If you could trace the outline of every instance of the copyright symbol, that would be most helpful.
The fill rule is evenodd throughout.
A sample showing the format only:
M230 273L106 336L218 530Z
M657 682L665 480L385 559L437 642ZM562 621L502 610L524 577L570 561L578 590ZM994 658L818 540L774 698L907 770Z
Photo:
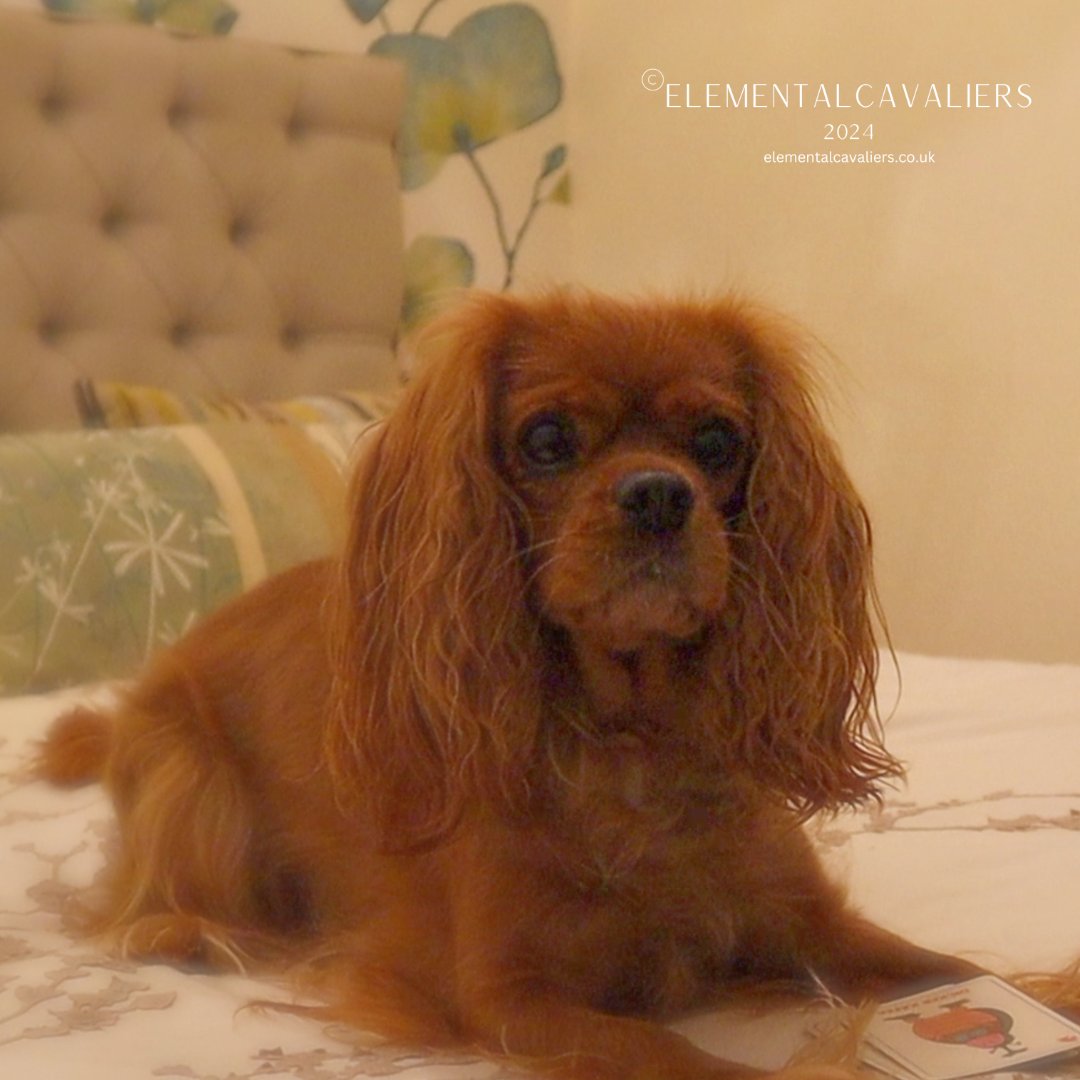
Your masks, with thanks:
M657 69L653 68L645 71L642 76L642 85L648 90L655 91L661 88L664 84L664 77L662 72Z

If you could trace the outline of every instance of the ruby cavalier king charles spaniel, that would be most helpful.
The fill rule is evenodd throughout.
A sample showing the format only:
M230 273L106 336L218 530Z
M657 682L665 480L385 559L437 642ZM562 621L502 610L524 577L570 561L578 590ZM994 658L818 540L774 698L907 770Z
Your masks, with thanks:
M882 747L875 708L869 522L813 405L803 342L776 316L734 300L630 302L567 291L526 299L476 295L429 332L417 372L392 416L360 445L343 552L274 577L216 612L156 658L110 712L80 708L58 721L41 751L41 772L59 783L103 779L118 815L118 844L90 909L89 926L131 957L268 970L298 969L328 1004L319 1013L415 1046L476 1048L567 1080L698 1080L755 1072L703 1052L662 1023L773 984L826 987L852 1002L973 974L971 964L915 947L860 917L824 873L800 825L811 813L865 801L900 768Z

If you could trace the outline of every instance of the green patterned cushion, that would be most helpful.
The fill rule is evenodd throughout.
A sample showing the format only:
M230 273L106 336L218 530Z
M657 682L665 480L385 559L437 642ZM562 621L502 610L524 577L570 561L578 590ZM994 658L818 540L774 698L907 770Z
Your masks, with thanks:
M344 528L342 470L363 424L297 426L224 422L118 431L80 431L0 436L0 694L23 693L132 674L155 648L174 639L203 614L273 572L334 549Z

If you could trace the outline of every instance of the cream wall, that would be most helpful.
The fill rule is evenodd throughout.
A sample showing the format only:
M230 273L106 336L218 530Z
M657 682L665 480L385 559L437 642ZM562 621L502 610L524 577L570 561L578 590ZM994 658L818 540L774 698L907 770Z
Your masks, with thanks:
M577 0L569 60L575 186L573 276L599 287L631 292L660 287L735 287L786 308L808 325L836 356L834 420L848 461L870 505L877 528L879 581L893 637L901 648L937 653L1080 661L1080 7L1071 0L961 0L868 4L862 1L694 0L663 6L638 0ZM704 102L706 83L809 83L804 109L686 109ZM766 151L820 152L934 153L934 164L766 165ZM925 108L930 82L944 103L964 101L968 83L1009 83L1013 108ZM863 82L881 92L888 81L900 107L836 109L835 85L846 102ZM873 141L825 142L825 123L873 122ZM652 67L676 85L668 108L665 89L649 92L640 79ZM907 109L900 84L920 87L917 107ZM823 82L834 107L810 105ZM1016 86L1030 83L1031 106L1022 110Z

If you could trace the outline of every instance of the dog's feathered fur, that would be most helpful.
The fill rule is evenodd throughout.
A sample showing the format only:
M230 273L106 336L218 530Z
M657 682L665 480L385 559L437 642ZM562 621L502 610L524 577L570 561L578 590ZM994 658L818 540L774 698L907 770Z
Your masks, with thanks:
M912 946L861 919L824 875L799 825L809 813L865 800L900 768L881 746L875 715L868 519L815 412L802 343L779 318L732 300L628 302L563 291L531 300L480 296L428 335L426 359L397 409L360 458L351 488L350 535L341 557L295 568L220 610L156 660L108 719L82 709L59 723L42 753L43 772L64 780L100 771L117 808L121 842L95 922L131 954L218 962L238 956L323 969L333 1014L398 1039L520 1055L543 1071L588 1080L690 1080L740 1071L668 1032L658 1021L771 980L820 981L856 999L921 979L950 980L971 967Z

